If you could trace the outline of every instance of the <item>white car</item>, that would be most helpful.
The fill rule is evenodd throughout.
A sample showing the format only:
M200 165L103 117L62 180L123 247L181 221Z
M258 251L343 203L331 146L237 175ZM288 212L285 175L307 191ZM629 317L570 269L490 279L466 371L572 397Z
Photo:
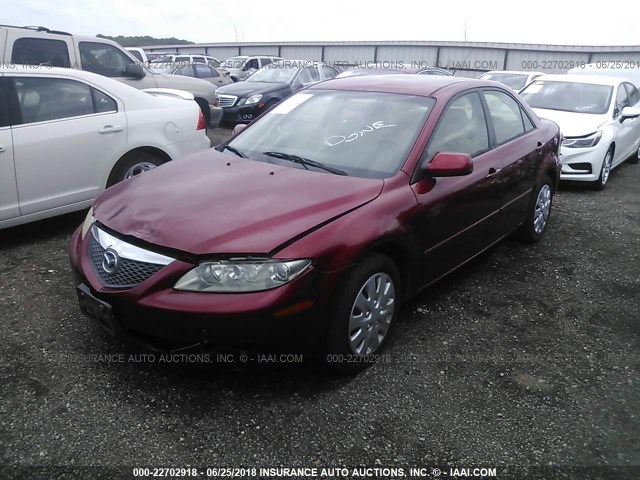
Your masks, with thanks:
M205 133L204 118L191 93L160 88L148 93L112 79L92 73L65 68L8 66L0 69L0 229L90 207L97 195L109 186L167 162L210 147L210 142Z
M507 86L517 93L524 87L540 76L545 75L541 72L527 71L505 71L490 71L485 73L478 77L479 79L497 81Z
M636 88L640 88L640 67L637 62L621 61L603 61L582 66L570 69L566 74L577 75L600 75L621 78L633 84Z
M214 68L216 68L220 66L222 62L216 58L211 56L194 54L165 54L158 57L149 63L149 67L156 73L172 73L172 71L179 67L192 64L204 64Z
M637 164L640 153L640 94L632 84L619 78L599 76L573 75L546 75L538 78L520 92L521 97L530 105L539 116L556 122L560 127L564 137L561 149L561 159L562 163L561 180L592 182L596 188L601 189L606 185L611 170L626 160Z

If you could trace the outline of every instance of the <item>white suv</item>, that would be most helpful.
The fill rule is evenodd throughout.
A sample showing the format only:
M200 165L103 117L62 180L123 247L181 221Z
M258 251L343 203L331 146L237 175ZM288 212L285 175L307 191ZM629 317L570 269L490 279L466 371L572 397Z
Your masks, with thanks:
M72 35L68 33L50 30L45 28L17 27L0 26L0 63L4 65L18 64L41 66L71 67L110 77L139 89L156 88L166 88L183 90L192 94L203 112L208 127L216 127L222 117L222 109L217 106L218 101L215 92L215 86L203 80L181 76L155 74L144 66L130 53L114 42L103 38Z

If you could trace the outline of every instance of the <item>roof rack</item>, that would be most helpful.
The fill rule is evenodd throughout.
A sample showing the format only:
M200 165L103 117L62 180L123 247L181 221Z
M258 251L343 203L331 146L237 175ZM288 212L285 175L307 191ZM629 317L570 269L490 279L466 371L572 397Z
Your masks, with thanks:
M67 32L55 30L51 30L45 27L41 26L24 26L6 25L0 24L0 27L17 28L26 29L41 32L64 35L72 36L72 34Z

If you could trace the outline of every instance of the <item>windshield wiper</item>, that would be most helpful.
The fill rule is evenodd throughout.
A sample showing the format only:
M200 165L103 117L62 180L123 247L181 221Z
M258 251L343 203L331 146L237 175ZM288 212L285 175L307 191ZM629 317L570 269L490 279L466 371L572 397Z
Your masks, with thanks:
M268 151L263 153L263 155L286 160L296 163L303 166L307 171L309 166L327 171L328 172L338 175L349 175L346 171L331 167L316 161L305 158L297 155L282 152Z
M222 150L223 151L226 149L243 158L249 158L249 157L234 147L227 145L226 144Z

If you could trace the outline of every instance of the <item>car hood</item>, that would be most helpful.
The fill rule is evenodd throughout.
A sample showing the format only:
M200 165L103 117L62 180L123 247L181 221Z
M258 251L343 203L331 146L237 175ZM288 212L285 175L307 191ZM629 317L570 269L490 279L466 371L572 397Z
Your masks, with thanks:
M231 84L218 88L217 93L220 94L225 94L239 96L247 96L258 93L265 94L289 88L289 86L285 83L255 82L245 81Z
M213 94L216 88L209 82L199 79L178 75L153 73L154 77L159 88L168 88L184 90L190 92L206 92Z
M562 133L566 137L578 137L588 135L597 131L607 120L607 114L600 115L579 113L533 108L534 111L539 117L548 119L558 124Z
M113 186L98 197L94 206L96 220L118 233L132 236L149 243L194 254L268 253L277 251L279 246L375 199L383 189L383 180L342 176L259 162L212 150L175 161Z

